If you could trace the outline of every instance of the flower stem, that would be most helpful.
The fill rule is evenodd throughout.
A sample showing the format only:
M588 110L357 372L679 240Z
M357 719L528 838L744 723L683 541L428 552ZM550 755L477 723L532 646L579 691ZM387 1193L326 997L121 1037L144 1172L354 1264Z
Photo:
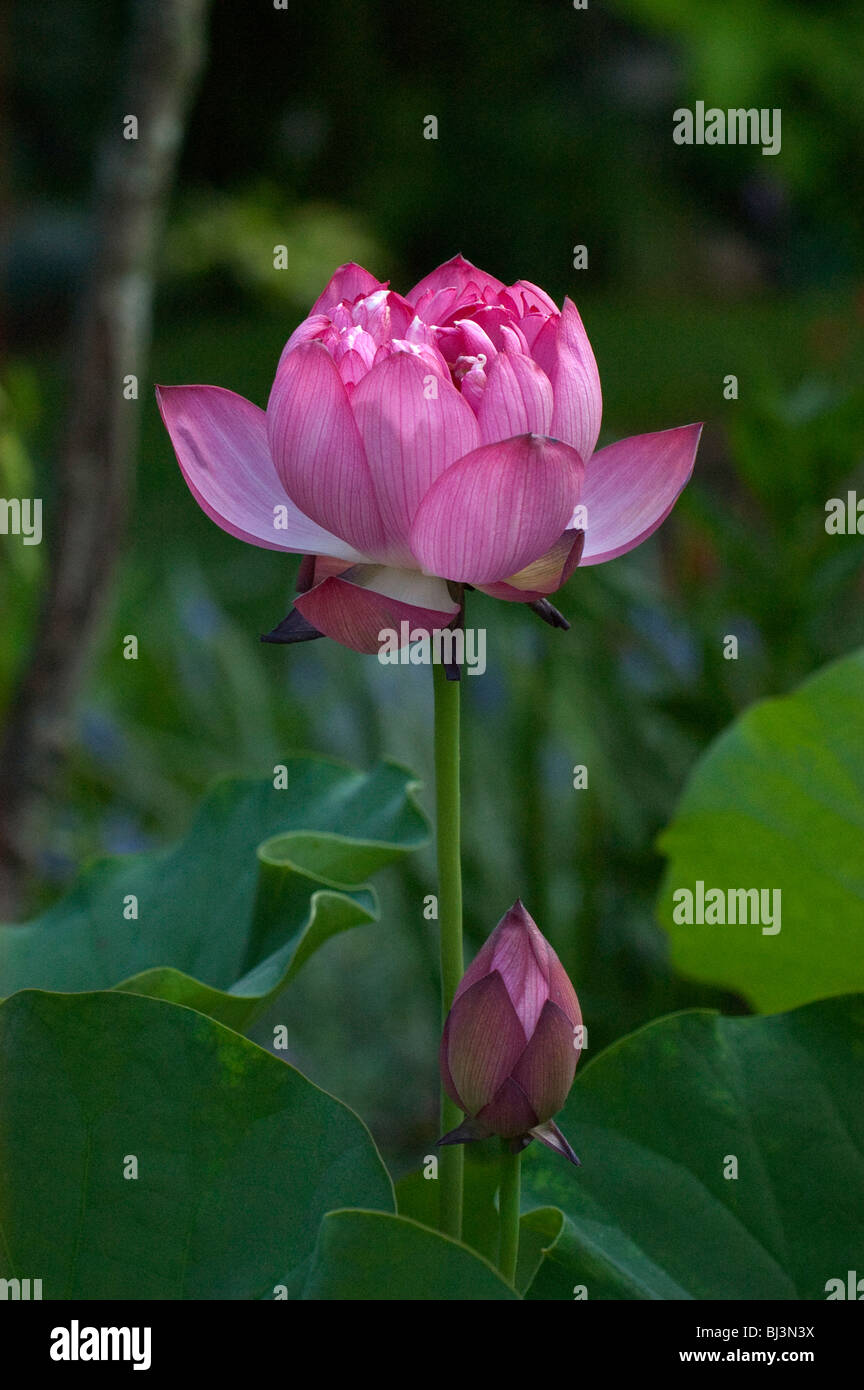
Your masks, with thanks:
M509 1141L501 1140L501 1182L499 1192L500 1235L499 1240L499 1269L509 1284L514 1285L518 1258L521 1185L521 1152L514 1154L510 1152Z
M436 826L438 881L438 907L442 995L442 1021L446 1019L464 970L462 935L462 892L460 838L460 681L447 681L444 665L433 664L434 692L434 740L436 795ZM464 1164L464 1151L462 1145L447 1145L440 1150L439 1165L440 1195L440 1229L457 1239L461 1238ZM441 1107L442 1134L458 1126L463 1118L462 1111L442 1092Z

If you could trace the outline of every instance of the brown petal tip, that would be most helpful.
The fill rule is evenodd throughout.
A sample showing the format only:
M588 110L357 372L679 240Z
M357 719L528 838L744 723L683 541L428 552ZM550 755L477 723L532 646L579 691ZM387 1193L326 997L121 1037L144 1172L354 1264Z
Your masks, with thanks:
M436 1141L436 1146L466 1143L482 1140L490 1137L491 1133L487 1126L474 1117L467 1117L459 1126Z
M260 640L265 643L289 644L314 640L325 635L317 629L296 609L292 609L285 619L269 633L261 636Z
M566 631L570 631L570 623L547 599L542 598L530 602L527 606L532 610L544 621L552 626Z
M531 1135L553 1151L559 1153L575 1166L581 1166L581 1161L577 1156L566 1138L555 1123L551 1120L531 1130Z

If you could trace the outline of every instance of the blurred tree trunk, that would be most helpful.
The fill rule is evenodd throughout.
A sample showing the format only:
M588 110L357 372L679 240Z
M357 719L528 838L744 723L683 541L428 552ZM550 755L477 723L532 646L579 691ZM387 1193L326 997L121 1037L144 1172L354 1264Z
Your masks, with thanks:
M49 574L34 642L12 702L0 760L0 922L18 914L48 799L69 741L74 706L103 623L124 538L132 498L139 405L124 394L124 383L140 374L149 346L155 248L174 173L187 113L202 60L208 0L137 0L121 94L122 104L105 135L94 177L94 254L75 329L69 377L69 407L59 451L57 509L45 532L50 551Z

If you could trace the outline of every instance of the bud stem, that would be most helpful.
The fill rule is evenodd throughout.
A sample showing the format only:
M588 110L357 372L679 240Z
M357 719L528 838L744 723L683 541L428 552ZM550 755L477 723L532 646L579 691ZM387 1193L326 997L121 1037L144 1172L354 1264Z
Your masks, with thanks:
M442 993L442 1020L446 1020L463 973L461 850L460 845L460 681L449 681L444 666L433 664L434 692L434 741L436 796L436 831L438 882L438 907ZM440 1205L440 1230L457 1239L461 1238L463 1194L464 1150L463 1145L453 1145L441 1151L439 1159ZM441 1111L441 1132L446 1133L461 1123L463 1115L458 1107L442 1092Z
M521 1177L521 1150L515 1154L511 1152L511 1141L501 1139L501 1180L499 1192L499 1209L500 1227L498 1264L502 1275L511 1285L515 1285L520 1231Z

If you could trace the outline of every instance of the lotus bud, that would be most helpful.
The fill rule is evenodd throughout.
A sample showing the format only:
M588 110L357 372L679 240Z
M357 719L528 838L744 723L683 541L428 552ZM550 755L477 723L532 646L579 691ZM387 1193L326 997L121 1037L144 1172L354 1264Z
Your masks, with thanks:
M444 1027L439 1062L446 1093L467 1115L465 1122L438 1141L443 1144L464 1143L497 1135L509 1141L515 1153L536 1138L577 1165L578 1158L551 1118L563 1107L572 1083L582 1043L582 1018L576 993L556 954L519 900L503 917L463 977Z

